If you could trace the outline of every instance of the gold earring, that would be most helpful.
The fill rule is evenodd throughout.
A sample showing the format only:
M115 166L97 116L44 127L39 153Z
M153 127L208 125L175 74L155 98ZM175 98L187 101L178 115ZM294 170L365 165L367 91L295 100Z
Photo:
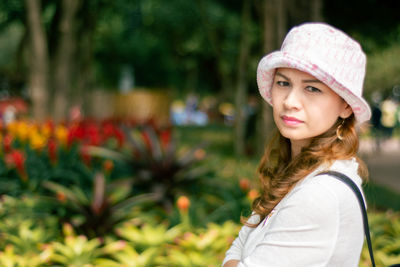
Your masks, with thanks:
M341 133L341 130L345 120L343 119L341 123L337 128L336 133L337 137L339 140L343 140L343 137Z

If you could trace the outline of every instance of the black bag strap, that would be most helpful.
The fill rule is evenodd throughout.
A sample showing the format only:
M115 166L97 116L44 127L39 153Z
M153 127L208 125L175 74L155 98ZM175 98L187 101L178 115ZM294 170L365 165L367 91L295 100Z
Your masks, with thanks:
M369 227L367 214L363 197L357 185L347 176L339 172L335 171L327 171L316 174L318 175L325 175L323 174L329 175L343 182L350 187L355 194L358 200L361 209L363 220L364 230L368 247L369 252L372 264L373 267L375 267L375 263L373 253Z

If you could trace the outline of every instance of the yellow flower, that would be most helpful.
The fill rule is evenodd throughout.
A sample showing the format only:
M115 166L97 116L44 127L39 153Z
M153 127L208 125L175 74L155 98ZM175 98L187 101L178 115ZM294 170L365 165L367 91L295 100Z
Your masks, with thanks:
M11 122L6 126L7 130L10 134L11 135L15 137L16 136L17 128L18 125L16 121L12 121L14 122Z
M19 123L18 121L16 132L17 137L22 141L26 141L28 138L29 133L30 131L29 126L26 122L22 121L20 121Z
M41 130L41 134L48 139L51 135L51 127L50 125L46 123L47 124L42 125Z
M55 132L55 136L57 140L60 144L65 145L67 144L67 140L68 132L67 128L64 126L60 125L56 127Z
M30 144L33 149L42 149L46 144L46 138L38 133L36 132L35 132L30 135Z

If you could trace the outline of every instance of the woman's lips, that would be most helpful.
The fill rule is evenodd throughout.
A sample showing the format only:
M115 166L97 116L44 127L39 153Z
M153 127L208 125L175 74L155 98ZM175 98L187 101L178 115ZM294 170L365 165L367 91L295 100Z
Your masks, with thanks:
M303 123L303 121L298 119L294 117L284 116L282 116L282 119L285 124L291 126L295 126L301 124L299 123Z

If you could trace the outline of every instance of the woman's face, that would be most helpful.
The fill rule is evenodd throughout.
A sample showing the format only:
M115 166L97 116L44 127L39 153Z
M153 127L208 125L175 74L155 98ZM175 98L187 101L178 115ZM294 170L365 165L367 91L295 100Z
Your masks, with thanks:
M349 117L352 113L351 107L339 96L326 85L309 74L296 69L286 68L278 68L276 72L274 79L272 90L272 96L273 114L274 120L281 134L285 137L291 140L293 152L293 145L297 147L297 152L303 147L309 144L312 138L325 132L332 127L339 117L344 118Z

